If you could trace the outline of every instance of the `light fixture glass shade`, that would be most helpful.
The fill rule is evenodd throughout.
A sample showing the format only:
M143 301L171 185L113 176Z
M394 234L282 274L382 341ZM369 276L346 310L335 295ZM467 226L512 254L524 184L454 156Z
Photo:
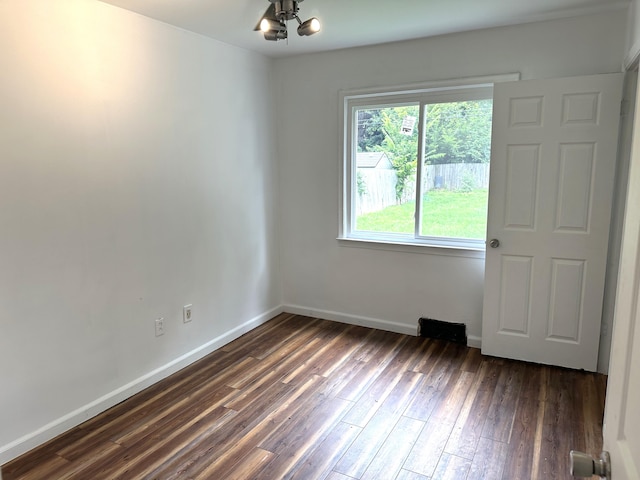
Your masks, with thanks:
M286 30L286 25L285 25L277 20L267 18L263 18L260 23L260 30L265 33L268 32L277 32Z
M300 24L297 30L300 36L309 36L314 34L320 31L321 27L320 22L316 17L313 17Z

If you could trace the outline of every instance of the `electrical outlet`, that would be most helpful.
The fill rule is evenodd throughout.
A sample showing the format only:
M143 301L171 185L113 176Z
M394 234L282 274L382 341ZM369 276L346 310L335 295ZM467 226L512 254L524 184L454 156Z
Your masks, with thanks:
M164 320L162 317L155 320L155 333L156 337L164 335Z
M183 323L187 323L191 322L192 318L192 304L188 304L190 305L185 305L183 308Z

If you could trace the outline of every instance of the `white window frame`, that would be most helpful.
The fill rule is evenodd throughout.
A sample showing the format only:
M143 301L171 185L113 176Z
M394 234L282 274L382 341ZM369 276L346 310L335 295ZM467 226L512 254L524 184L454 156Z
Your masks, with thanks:
M356 175L355 153L356 149L355 141L356 135L353 117L356 110L407 105L407 104L420 105L420 113L417 126L419 130L418 141L418 157L416 177L416 216L421 219L422 209L422 184L421 179L423 168L424 143L423 132L424 110L428 104L493 98L493 85L498 82L519 80L519 74L507 74L487 77L479 77L386 88L352 90L340 92L340 129L342 150L341 159L340 220L338 240L345 245L439 254L484 257L485 249L485 240L423 236L419 234L419 222L416 221L414 234L401 234L357 231L352 229L352 223L355 219L355 200L356 190L353 181Z

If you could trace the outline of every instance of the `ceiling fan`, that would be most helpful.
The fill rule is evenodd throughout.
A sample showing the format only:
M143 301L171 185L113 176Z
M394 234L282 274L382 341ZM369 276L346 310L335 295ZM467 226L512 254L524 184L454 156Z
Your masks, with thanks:
M319 21L315 16L303 22L298 18L299 5L304 0L269 0L270 4L265 13L253 30L263 32L265 39L271 41L276 41L282 39L287 39L288 35L286 22L295 18L298 23L297 33L301 36L309 36L319 32L321 27Z

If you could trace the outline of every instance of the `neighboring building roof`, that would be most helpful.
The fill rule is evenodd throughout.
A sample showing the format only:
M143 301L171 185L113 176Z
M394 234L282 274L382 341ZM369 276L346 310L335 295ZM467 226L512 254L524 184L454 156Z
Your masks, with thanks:
M392 168L391 162L385 152L359 152L356 156L356 164L357 168L383 168L388 169Z

